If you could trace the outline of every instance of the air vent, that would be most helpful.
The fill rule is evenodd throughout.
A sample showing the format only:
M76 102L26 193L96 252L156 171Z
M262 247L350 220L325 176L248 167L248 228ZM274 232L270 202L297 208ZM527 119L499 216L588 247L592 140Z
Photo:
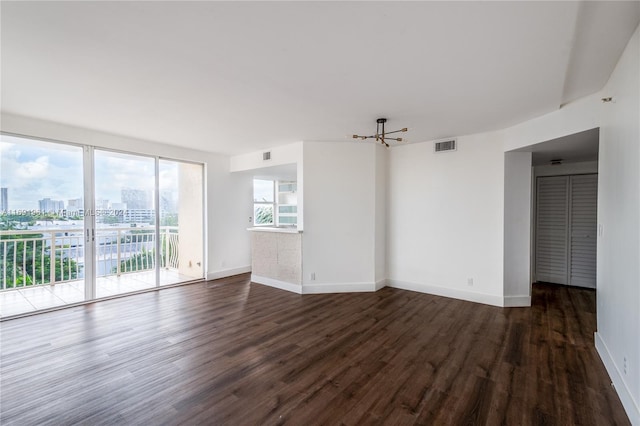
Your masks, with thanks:
M457 149L456 144L456 140L454 139L455 140L450 140L438 142L435 143L435 153L439 152L454 151Z
M263 152L263 159L264 161L272 159L271 158L271 152Z

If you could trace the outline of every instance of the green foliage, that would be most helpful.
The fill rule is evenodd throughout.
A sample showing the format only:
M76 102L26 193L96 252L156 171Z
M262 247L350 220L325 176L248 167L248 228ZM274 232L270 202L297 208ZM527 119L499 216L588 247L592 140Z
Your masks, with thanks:
M120 272L132 272L142 270L146 270L153 269L155 262L155 249L149 250L143 248L141 252L121 262L120 267ZM117 266L112 270L115 274L117 271Z
M170 214L167 214L161 218L160 223L161 226L178 226L178 215L174 213Z
M36 221L52 222L57 221L67 221L67 218L56 213L44 212L40 212L33 210L24 210L18 214L16 213L0 212L0 230L4 230L27 229L27 226L32 226L36 224ZM71 219L82 219L77 216Z
M147 250L144 246L141 252L134 255L127 259L120 262L120 273L148 270L155 267L155 249ZM167 242L167 234L161 235L161 255L160 264L166 267L168 260L174 255L175 247ZM135 230L130 232L133 234L121 238L128 242L153 242L154 235L147 231ZM111 272L118 273L118 267L114 267ZM170 234L175 238L177 238L177 234Z
M121 216L103 216L102 218L102 222L106 224L114 224L121 223L123 220Z
M255 209L255 225L263 225L270 224L274 223L273 218L273 209L270 205L269 207L265 206L260 206Z
M41 234L3 235L0 253L0 288L8 288L21 287L49 283L51 278L51 247L46 246ZM55 280L57 282L76 279L80 268L75 260L64 257L59 253L55 253L53 265ZM6 260L4 248L6 244Z

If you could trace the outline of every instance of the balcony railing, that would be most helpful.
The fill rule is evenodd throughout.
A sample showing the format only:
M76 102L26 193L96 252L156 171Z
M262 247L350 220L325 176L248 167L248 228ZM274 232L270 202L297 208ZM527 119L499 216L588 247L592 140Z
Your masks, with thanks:
M85 237L82 229L22 230L0 231L0 290L40 285L50 285L84 278L85 252ZM115 228L96 228L95 244L96 270L97 276L119 275L134 272L153 270L156 264L155 247L155 229ZM160 268L178 269L179 263L178 228L173 226L162 226L160 230Z

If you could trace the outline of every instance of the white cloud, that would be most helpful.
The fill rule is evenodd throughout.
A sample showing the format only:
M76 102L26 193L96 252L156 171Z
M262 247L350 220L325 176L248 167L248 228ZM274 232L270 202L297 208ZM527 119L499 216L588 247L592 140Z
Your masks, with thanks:
M49 173L49 160L48 156L40 156L34 161L30 162L20 163L18 167L15 171L15 173L19 179L41 179L46 177Z

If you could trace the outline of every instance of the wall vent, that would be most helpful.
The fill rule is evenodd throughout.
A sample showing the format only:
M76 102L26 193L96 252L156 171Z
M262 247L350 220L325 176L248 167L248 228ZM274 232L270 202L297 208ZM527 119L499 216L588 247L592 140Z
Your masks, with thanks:
M449 140L445 141L435 142L434 146L434 150L436 153L441 152L452 151L456 151L457 147L456 141L454 138L453 140Z
M270 151L268 152L263 152L263 160L266 161L271 159L271 153Z

